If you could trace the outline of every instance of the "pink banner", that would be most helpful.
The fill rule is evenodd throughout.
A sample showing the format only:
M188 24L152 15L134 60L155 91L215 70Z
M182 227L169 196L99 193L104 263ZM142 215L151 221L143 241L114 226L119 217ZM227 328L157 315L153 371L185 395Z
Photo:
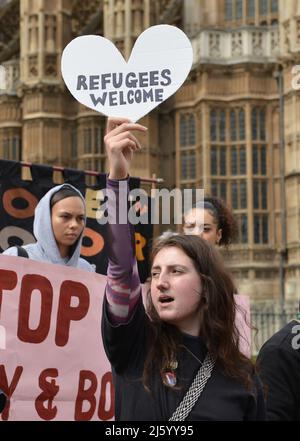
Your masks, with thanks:
M4 420L110 420L114 418L113 387L111 369L103 349L101 335L101 327L102 303L106 280L104 276L64 266L41 263L28 259L1 255L0 260L0 388L10 396L10 402L0 417ZM249 299L245 296L236 296L237 310L236 324L244 337L241 341L241 349L246 355L250 356L250 330L239 307L246 311L246 319L249 319ZM144 299L148 286L144 285Z
M114 412L112 377L110 366L103 349L100 329L103 296L106 280L104 276L58 265L51 265L17 257L0 256L0 388L10 395L10 403L2 414L2 420L113 420Z
M235 323L238 330L240 334L239 346L240 350L246 357L251 358L251 337L250 318L251 320L250 313L250 301L249 296L243 295L235 295L236 311L236 318Z

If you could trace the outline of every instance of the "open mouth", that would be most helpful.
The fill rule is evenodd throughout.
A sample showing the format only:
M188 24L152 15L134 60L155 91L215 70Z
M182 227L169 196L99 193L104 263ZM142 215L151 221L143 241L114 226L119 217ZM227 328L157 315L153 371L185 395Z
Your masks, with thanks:
M159 302L164 304L173 302L175 300L172 297L168 296L160 296L159 298Z

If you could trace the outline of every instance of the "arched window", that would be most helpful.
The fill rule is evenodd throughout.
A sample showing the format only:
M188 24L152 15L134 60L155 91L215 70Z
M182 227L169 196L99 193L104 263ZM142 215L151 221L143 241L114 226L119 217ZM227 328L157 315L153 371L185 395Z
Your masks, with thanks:
M250 18L254 18L255 16L255 0L248 0L247 5L247 17Z
M240 183L240 208L244 209L247 208L247 185L246 180L241 180Z
M268 13L268 0L259 0L259 14L262 15L267 15Z
M237 148L235 147L231 147L231 174L233 175L237 175L238 173L237 160L238 162L237 155Z
M235 110L231 110L230 115L230 127L231 139L232 141L236 141L237 137L236 128L236 115Z
M239 165L240 167L239 174L244 175L242 174L246 174L246 151L245 147L240 147L240 158Z
M225 176L226 176L226 159L227 155L226 154L227 150L224 146L220 148L220 175Z
M196 152L193 150L189 150L191 151L186 151L182 152L181 157L181 179L184 180L191 179L195 179L197 171L196 166Z
M260 243L267 244L268 242L268 215L261 215L257 214L255 215L254 216L254 243L258 244Z
M239 20L243 18L243 0L236 0L236 19Z
M88 154L92 153L92 128L85 128L84 131L84 154Z
M257 109L255 108L253 108L251 112L251 121L252 135L252 139L255 140L257 139L258 132L257 127Z
M217 137L217 114L216 110L211 110L210 115L210 133L211 141L216 141Z
M278 11L278 0L271 0L271 13L277 13Z
M238 116L239 120L239 139L241 140L245 140L245 114L244 109L240 109L239 112Z
M260 109L259 121L260 131L260 139L265 140L266 136L265 129L266 120L265 122L265 111L264 109Z
M226 0L225 3L225 17L226 21L232 21L233 19L233 4L232 0Z
M221 110L220 113L219 130L219 140L221 141L225 141L226 123L226 114L224 110Z
M180 115L180 147L184 147L191 146L195 145L196 141L196 126L195 115L191 114Z
M248 219L246 214L242 214L240 217L240 239L241 243L247 243L248 241Z
M180 145L181 147L185 147L187 144L187 124L186 117L185 115L181 115L180 118Z
M195 145L196 143L196 129L195 116L191 114L188 119L188 135L189 145Z
M217 175L218 173L218 169L217 164L218 166L217 159L218 161L217 155L217 151L216 147L211 147L210 157L211 171L211 175Z

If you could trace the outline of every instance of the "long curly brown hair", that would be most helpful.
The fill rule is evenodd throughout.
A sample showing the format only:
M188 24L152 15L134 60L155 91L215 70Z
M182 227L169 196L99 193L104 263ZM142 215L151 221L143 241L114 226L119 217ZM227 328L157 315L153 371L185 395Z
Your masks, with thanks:
M200 322L200 334L206 345L208 350L217 359L217 364L227 376L240 380L249 389L252 384L252 376L255 370L253 363L239 351L239 341L241 337L235 323L236 306L234 298L235 287L230 275L224 266L222 258L217 250L206 241L195 235L174 234L158 238L152 247L152 264L155 257L164 247L176 247L182 250L192 261L201 279L202 285L202 304ZM151 334L150 348L145 362L143 374L143 384L147 389L152 369L158 369L162 377L164 370L174 359L179 353L181 345L181 333L176 327L161 320L153 305L149 291L147 310L150 320Z

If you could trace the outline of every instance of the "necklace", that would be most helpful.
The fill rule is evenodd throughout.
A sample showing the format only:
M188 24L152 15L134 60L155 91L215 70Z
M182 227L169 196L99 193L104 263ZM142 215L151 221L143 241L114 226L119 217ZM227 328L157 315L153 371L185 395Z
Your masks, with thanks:
M201 366L203 363L189 348L184 345L181 346L194 358L200 363Z

